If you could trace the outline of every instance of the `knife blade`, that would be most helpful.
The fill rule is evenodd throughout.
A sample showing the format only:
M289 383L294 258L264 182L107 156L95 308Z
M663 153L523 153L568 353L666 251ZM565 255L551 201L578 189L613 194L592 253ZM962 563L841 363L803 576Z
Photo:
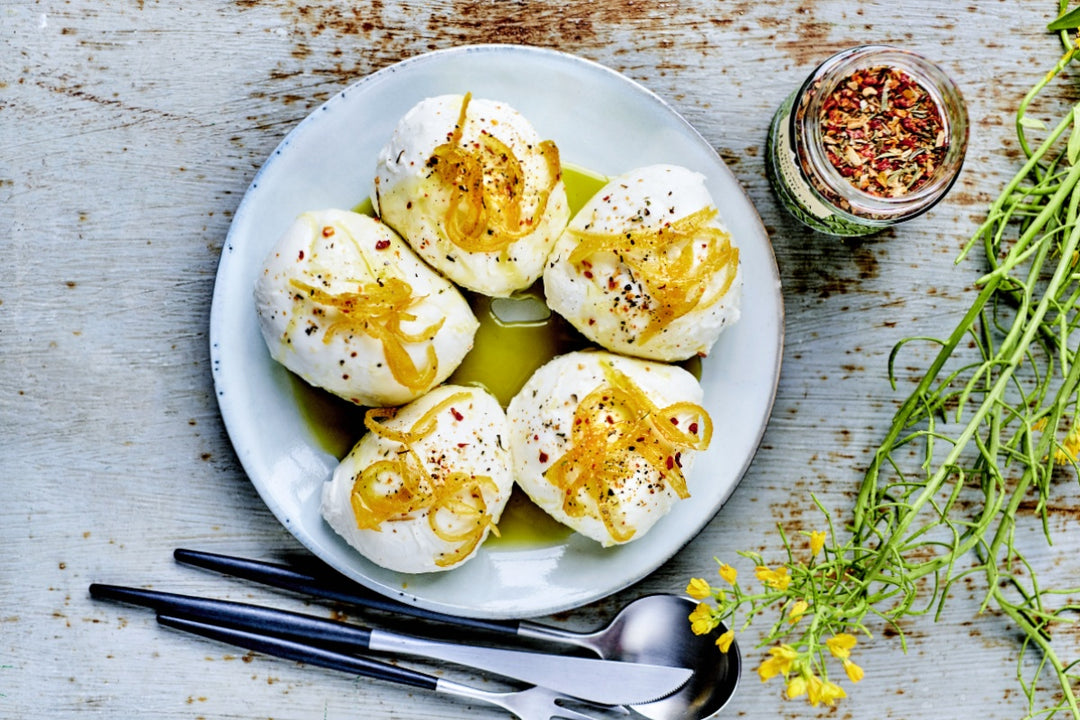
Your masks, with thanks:
M350 652L372 651L416 656L458 664L551 689L592 702L615 705L641 704L662 698L681 688L694 673L690 669L640 663L616 661L444 642L255 605L128 587L95 583L89 587L92 596L151 608L158 612L190 619L215 622L236 629L262 632L276 637L307 642L315 646Z

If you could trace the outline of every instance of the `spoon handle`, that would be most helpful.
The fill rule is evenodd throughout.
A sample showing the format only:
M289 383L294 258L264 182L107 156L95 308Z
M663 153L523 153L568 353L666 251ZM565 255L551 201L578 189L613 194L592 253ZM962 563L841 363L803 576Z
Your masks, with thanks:
M511 620L503 621L455 616L425 609L378 595L329 570L307 573L288 565L179 548L174 551L174 558L181 563L210 570L291 591L388 613L405 615L416 618L507 635L518 635L521 623Z
M562 629L543 624L523 620L518 622L516 633L518 637L547 642L574 646L588 650L604 658L608 657L606 649L594 639L598 633L585 633L578 631Z

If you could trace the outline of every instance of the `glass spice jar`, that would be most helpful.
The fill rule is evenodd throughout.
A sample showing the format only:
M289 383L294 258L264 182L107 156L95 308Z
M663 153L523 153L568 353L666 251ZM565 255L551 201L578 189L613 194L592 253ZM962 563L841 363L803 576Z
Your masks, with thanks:
M871 234L925 212L943 197L959 174L967 147L968 123L964 102L958 88L939 67L913 52L887 46L869 45L849 49L826 59L778 109L769 129L765 166L772 187L787 210L810 228L830 235L851 237Z

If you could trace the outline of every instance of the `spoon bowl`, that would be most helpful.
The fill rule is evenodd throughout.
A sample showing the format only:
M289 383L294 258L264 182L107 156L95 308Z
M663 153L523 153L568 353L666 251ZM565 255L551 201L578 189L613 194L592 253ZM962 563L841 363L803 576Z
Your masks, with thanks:
M688 617L698 603L688 598L667 594L644 596L628 604L604 627L590 633L579 633L525 621L518 624L518 636L573 645L587 649L605 659L666 665L690 668L695 673L679 691L655 701L632 706L636 712L652 720L702 720L718 714L734 694L741 676L741 655L734 641L726 653L720 651L715 642L717 636L726 630L722 625L709 635L694 635Z

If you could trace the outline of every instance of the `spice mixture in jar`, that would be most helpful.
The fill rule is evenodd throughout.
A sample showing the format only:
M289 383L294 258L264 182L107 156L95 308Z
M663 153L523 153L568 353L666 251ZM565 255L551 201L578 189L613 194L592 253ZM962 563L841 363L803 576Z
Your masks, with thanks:
M928 91L903 71L890 67L881 66L853 72L824 100L821 113L822 139L830 163L859 190L880 197L899 197L917 190L929 181L945 156L948 144L944 121L939 107Z
M770 181L787 210L813 229L838 236L864 236L922 213L938 201L952 185L962 165L967 139L967 117L959 91L941 70L916 54L885 46L864 46L840 53L823 63L779 109L770 128L767 167Z

